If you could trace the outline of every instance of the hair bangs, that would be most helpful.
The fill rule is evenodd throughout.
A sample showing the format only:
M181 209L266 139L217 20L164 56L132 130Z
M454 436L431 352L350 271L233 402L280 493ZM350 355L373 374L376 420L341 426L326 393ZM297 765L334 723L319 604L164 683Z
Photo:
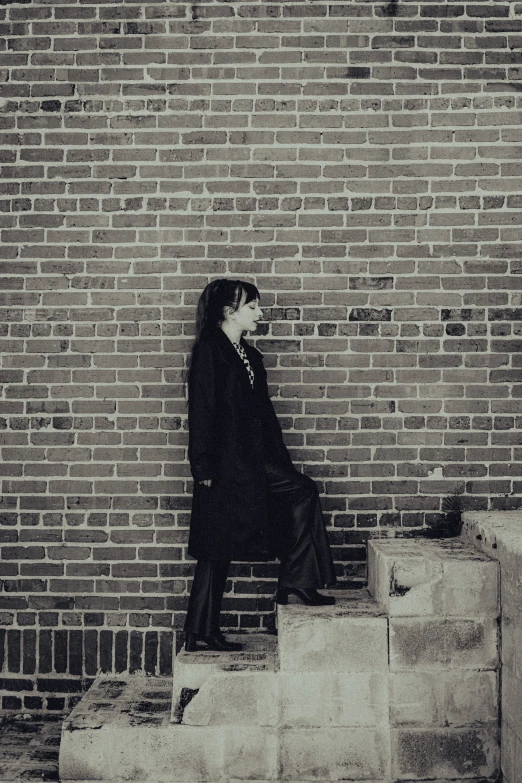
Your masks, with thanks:
M258 288L254 284L244 281L238 281L238 286L240 287L241 291L238 302L238 307L244 295L245 297L245 304L260 298L260 294Z

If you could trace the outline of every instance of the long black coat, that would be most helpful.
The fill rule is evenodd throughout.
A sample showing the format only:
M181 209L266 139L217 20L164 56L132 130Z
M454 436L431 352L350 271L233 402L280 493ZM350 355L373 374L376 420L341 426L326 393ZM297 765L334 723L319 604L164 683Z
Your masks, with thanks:
M189 456L194 485L188 554L199 559L258 559L260 549L275 555L274 522L270 513L264 468L264 454L269 451L271 460L293 467L282 437L281 429L268 394L266 374L261 353L242 339L242 343L255 375L255 381L252 389L246 368L230 340L219 327L198 342L193 351L189 376ZM198 482L212 478L211 488Z

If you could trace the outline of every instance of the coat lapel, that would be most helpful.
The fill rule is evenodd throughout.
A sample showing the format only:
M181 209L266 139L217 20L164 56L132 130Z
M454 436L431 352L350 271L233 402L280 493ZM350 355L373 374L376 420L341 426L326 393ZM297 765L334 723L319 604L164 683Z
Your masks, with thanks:
M223 357L237 372L244 390L248 394L252 394L252 389L246 367L234 346L225 333L219 327L216 331L216 338L221 348ZM248 351L249 345L242 340L243 347Z

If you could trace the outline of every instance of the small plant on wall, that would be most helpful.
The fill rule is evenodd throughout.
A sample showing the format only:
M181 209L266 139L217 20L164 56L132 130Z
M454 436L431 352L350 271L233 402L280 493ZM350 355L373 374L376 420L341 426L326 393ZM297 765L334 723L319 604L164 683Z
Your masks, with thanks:
M456 486L451 494L443 498L441 507L442 515L434 522L428 525L428 536L436 538L445 538L459 536L462 528L462 515L463 507L462 496L465 491L465 486L461 484Z

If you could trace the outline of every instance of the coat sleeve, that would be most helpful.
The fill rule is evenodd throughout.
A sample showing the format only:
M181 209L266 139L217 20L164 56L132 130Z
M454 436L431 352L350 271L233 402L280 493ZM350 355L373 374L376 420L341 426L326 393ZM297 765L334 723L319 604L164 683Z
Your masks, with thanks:
M211 345L203 341L194 347L189 375L188 392L189 445L188 454L193 478L197 482L213 478L214 471L213 466L214 438L216 427L216 384L215 359Z

